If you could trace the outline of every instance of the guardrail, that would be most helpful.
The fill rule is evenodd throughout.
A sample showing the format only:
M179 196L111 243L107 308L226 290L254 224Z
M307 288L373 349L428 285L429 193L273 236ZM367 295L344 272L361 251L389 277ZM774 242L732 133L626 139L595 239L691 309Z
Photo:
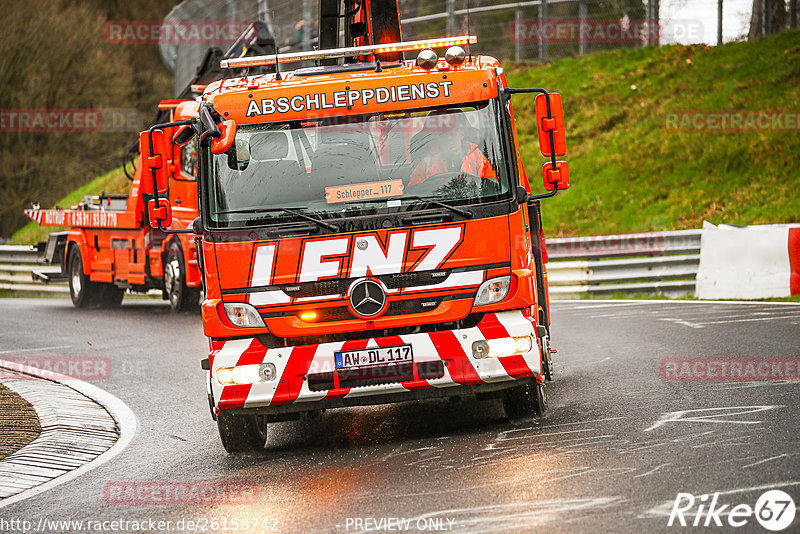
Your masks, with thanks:
M682 231L551 239L547 240L549 290L552 298L575 298L584 295L610 295L615 293L660 295L676 297L694 293L699 262L701 230ZM38 250L31 246L0 246L0 289L18 292L41 292L64 293L68 291L66 284L49 284L37 283L32 280L31 272L42 267Z
M701 230L694 230L569 238L547 239L549 292L552 298L575 298L583 295L644 294L678 297L694 293L700 257Z
M22 294L29 293L48 293L63 294L68 293L68 287L64 284L45 284L35 282L32 277L32 271L42 269L43 265L41 254L36 246L13 246L5 245L0 247L0 290L4 290Z

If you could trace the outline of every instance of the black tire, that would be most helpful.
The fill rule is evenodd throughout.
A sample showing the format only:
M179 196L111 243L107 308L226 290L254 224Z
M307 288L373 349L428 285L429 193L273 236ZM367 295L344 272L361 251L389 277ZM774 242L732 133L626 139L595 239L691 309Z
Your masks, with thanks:
M79 248L76 246L71 249L69 254L68 265L69 285L70 295L73 305L78 308L96 307L100 301L102 290L101 284L90 281L89 277L84 273L82 255Z
M551 348L548 334L540 338L542 369L546 381L552 381L553 369L553 364L550 352Z
M174 240L169 243L163 266L164 293L173 311L186 311L198 309L201 288L188 287L185 282L186 280L186 269L183 252L178 242Z
M99 294L98 305L103 308L115 308L120 306L123 300L125 294L125 290L116 286L116 285L109 283L102 283Z
M231 414L222 411L217 417L217 424L219 433L223 446L228 453L234 453L261 450L265 447L267 436L267 425L264 416Z
M503 398L503 405L507 416L512 420L528 418L536 416L541 416L546 412L548 399L545 384L537 384L532 380L524 385L512 388L506 391Z

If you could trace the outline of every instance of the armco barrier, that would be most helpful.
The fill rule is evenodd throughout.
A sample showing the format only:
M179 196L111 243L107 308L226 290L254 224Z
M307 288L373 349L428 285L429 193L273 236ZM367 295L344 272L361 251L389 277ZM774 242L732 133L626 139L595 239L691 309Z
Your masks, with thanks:
M39 281L35 281L32 275L32 271L59 271L59 267L45 264L43 253L38 250L36 246L16 246L0 245L0 290L9 291L24 296L34 293L69 294L68 283L54 283L46 284ZM161 290L152 289L145 295L152 298L161 299Z
M700 248L700 230L587 237L548 239L547 246L549 259L548 274L550 293L553 298L571 298L586 294L636 293L684 296L694 291ZM48 292L63 293L68 291L66 284L47 284L32 282L31 271L43 265L37 263L39 254L34 246L0 246L0 289L23 292Z
M42 269L41 254L35 246L7 246L0 246L0 290L10 291L23 294L28 293L51 293L62 294L68 292L68 287L64 284L45 284L34 282L32 278L32 271Z
M700 257L701 229L684 231L660 232L569 238L547 239L549 291L552 298L572 298L587 294L608 295L616 293L631 294L648 294L678 297L693 294Z
M701 258L701 238L704 230L694 230L567 238L547 239L549 291L552 298L575 298L583 295L638 294L662 295L672 297L695 295ZM31 281L31 270L42 266L37 264L38 252L34 246L0 246L0 289L15 291L67 292L66 284L45 285ZM787 237L781 243L787 259L786 294L800 294L800 225L769 225L786 228ZM720 275L721 267L708 266L703 282ZM737 257L746 257L747 252L738 246ZM750 295L742 298L762 298L770 295ZM699 291L698 298L710 298ZM705 230L716 228L706 223ZM719 295L712 298L737 298ZM708 255L708 238L704 254Z

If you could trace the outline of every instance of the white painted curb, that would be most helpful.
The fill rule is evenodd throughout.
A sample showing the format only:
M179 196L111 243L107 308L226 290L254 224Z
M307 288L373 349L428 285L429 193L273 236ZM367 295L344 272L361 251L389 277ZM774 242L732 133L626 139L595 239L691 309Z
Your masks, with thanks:
M71 480L107 462L122 452L132 440L137 428L137 420L134 414L124 402L107 392L95 386L80 380L61 374L29 368L21 371L18 364L0 359L0 367L21 374L25 374L46 380L57 382L78 392L105 408L118 425L120 434L118 439L111 447L96 458L66 473L39 485L12 496L0 500L0 508L10 505L42 493Z

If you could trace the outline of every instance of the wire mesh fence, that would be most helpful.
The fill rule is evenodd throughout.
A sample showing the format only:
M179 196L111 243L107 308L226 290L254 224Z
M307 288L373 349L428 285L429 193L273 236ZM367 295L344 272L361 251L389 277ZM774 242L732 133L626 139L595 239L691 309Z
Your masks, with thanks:
M404 38L423 38L437 34L470 33L478 36L480 52L492 55L503 60L537 60L544 61L621 46L641 46L658 41L659 26L657 18L647 18L647 5L629 1L623 6L616 2L601 2L589 0L539 0L516 2L506 2L495 0L445 0L438 2L437 9L446 8L445 17L438 18L435 13L407 17L403 21ZM407 0L409 4L420 3Z
M722 3L703 0L399 0L403 39L412 40L466 34L478 35L478 43L471 52L492 55L503 61L547 61L621 47L633 48L676 42L714 42L719 30L715 13ZM264 21L270 29L281 52L311 50L316 44L318 21L318 0L184 0L166 17L165 22L196 21ZM209 43L161 43L161 50L166 62L176 72L176 85L189 78ZM732 6L740 10L751 0L726 0L729 12ZM343 0L351 10L358 8L361 0ZM675 8L681 8L682 18L662 15L676 12ZM224 43L214 43L224 48Z

